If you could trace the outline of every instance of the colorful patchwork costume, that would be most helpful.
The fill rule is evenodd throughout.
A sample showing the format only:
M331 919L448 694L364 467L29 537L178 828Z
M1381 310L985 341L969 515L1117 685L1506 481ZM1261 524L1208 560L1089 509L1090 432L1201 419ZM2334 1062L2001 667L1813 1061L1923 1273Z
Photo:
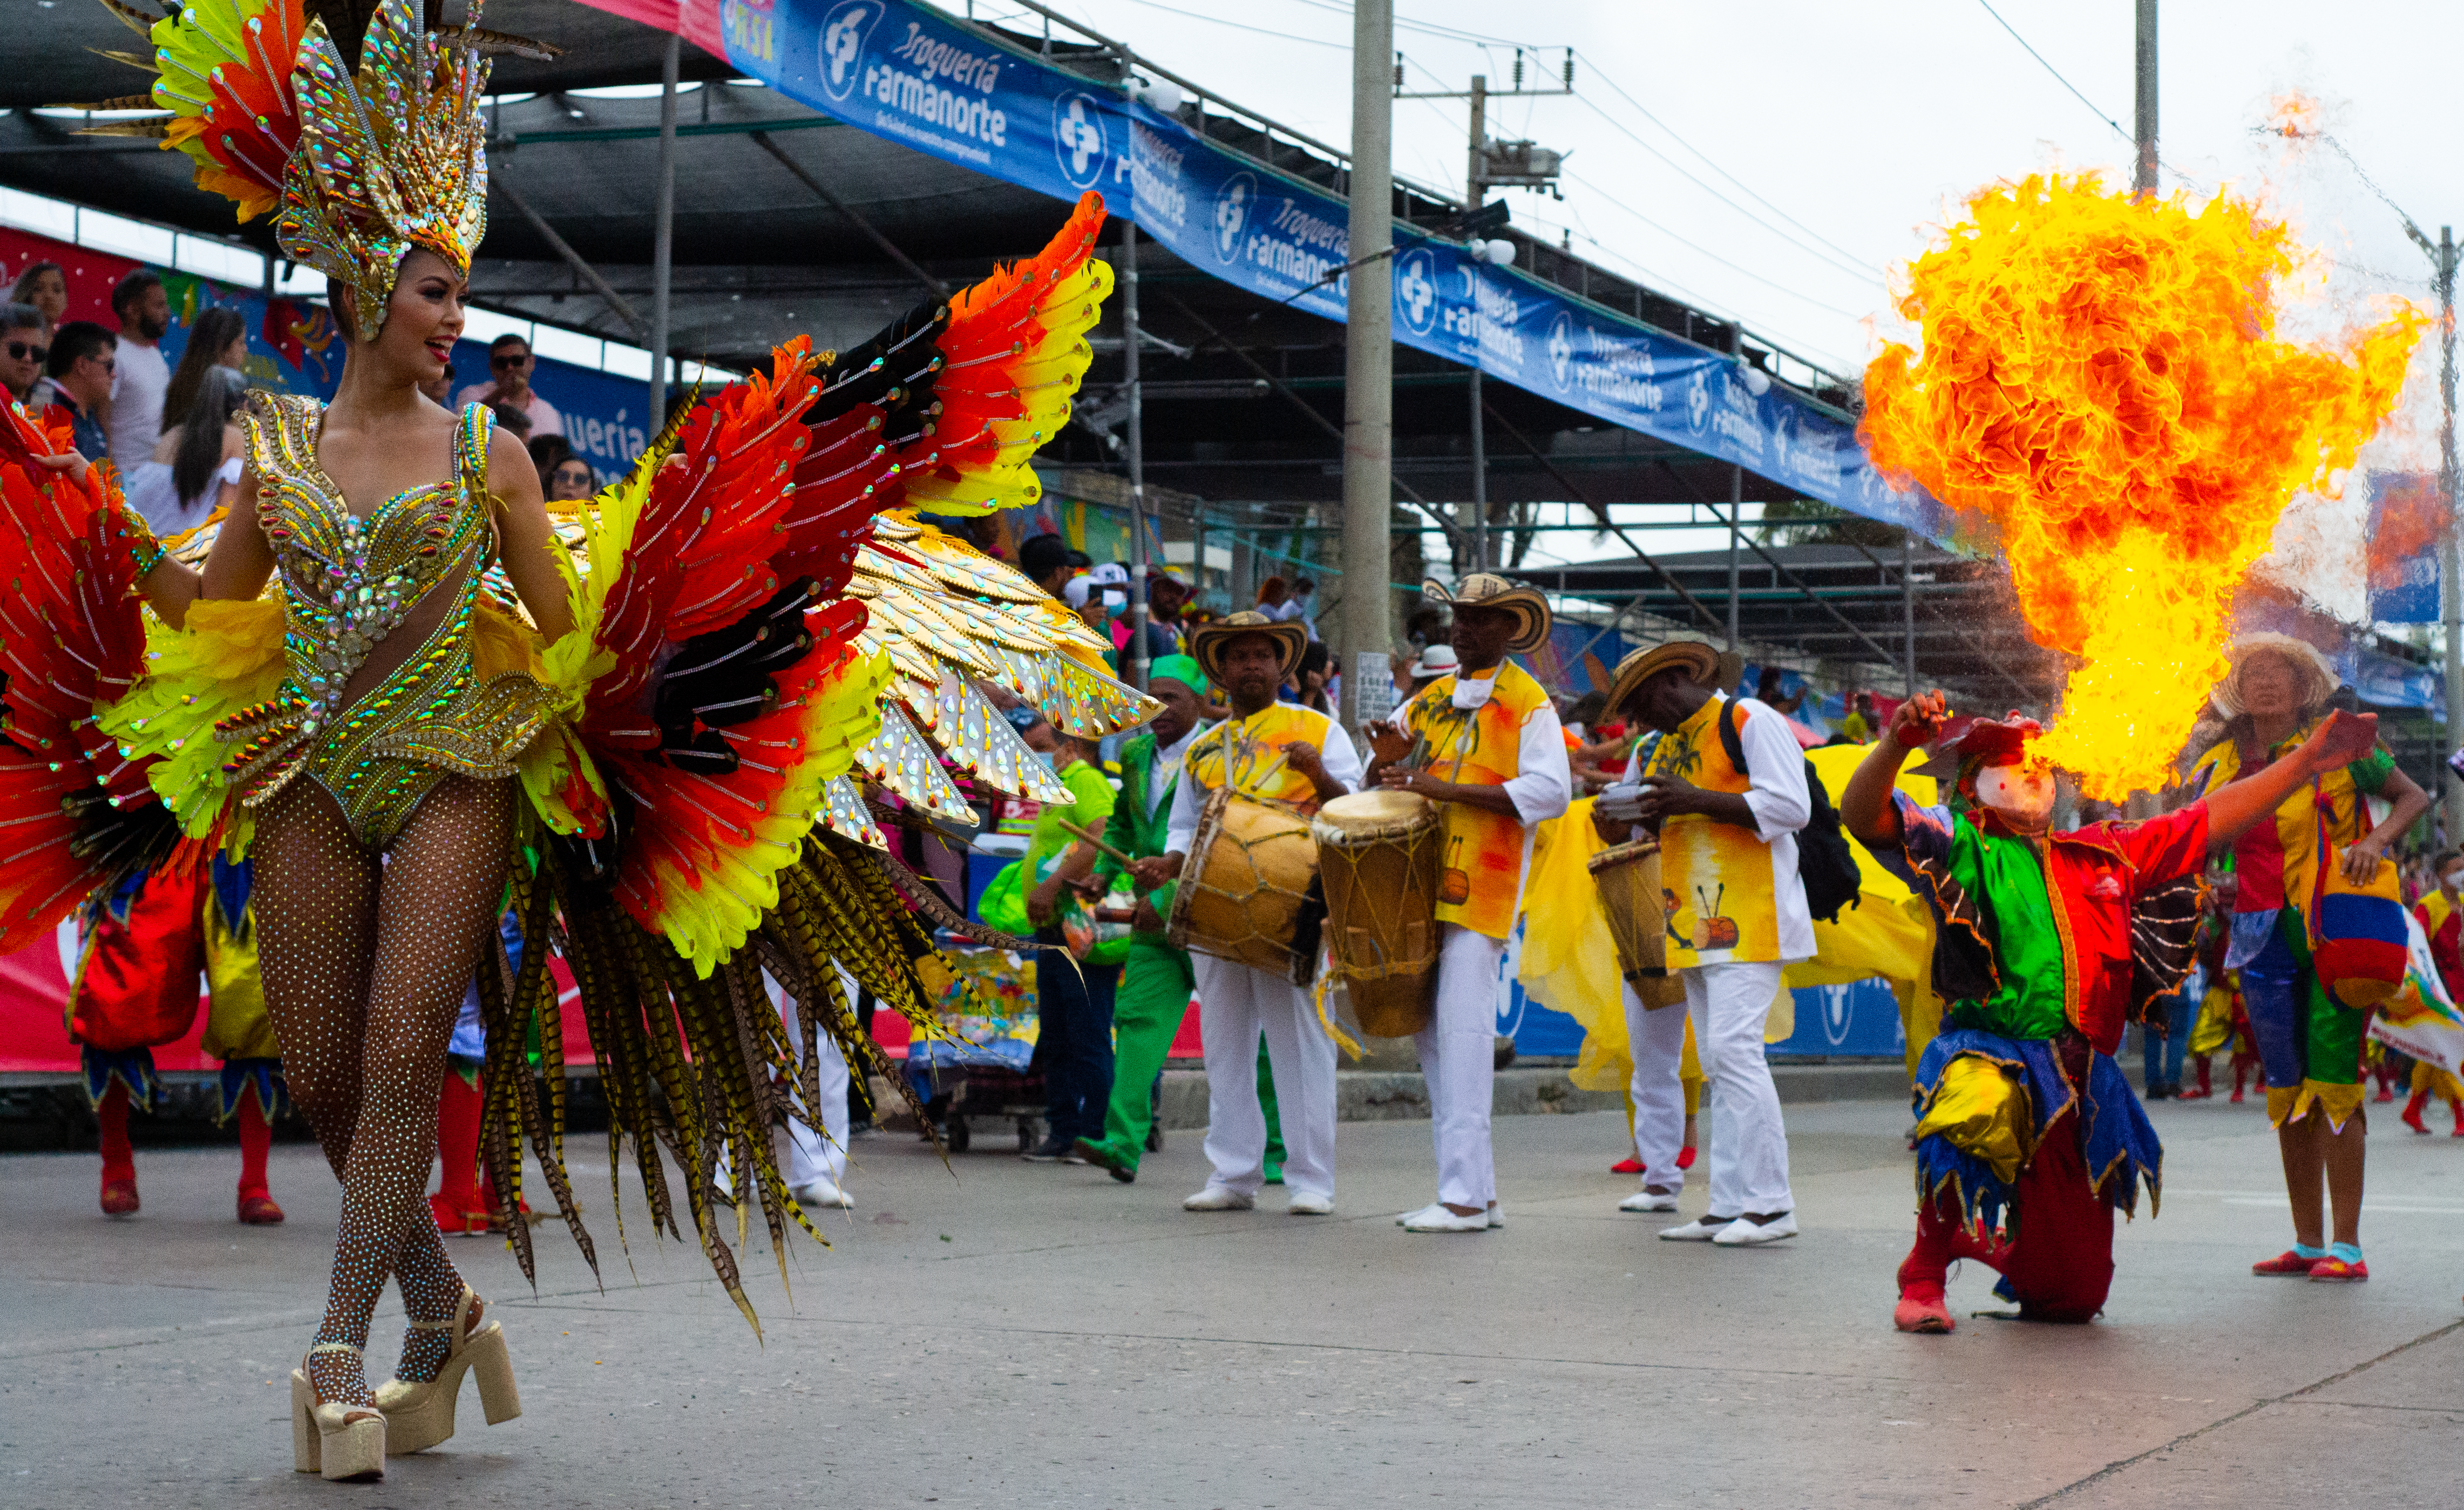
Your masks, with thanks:
M2105 823L2033 837L2011 833L1988 809L1960 813L1894 792L1903 842L1876 854L1933 906L1938 922L1933 982L1948 1008L1918 1068L1918 1239L1898 1274L1903 1301L1939 1307L1948 1261L1972 1256L2001 1272L2001 1292L2029 1319L2085 1322L2101 1309L2112 1278L2112 1210L2134 1211L2142 1180L2155 1208L2162 1147L2114 1058L2125 1023L2181 982L2191 965L2209 829L2204 803L2144 823ZM2035 725L1977 725L2016 742Z
M2271 1122L2280 1128L2321 1106L2331 1131L2340 1130L2362 1106L2366 1088L2361 1064L2369 1011L2341 1003L2321 982L2313 961L2334 855L2369 832L2370 820L2362 797L2379 792L2395 767L2386 748L2380 748L2299 788L2266 820L2246 831L2233 845L2237 884L2226 966L2237 972L2246 1014L2260 1055ZM2191 777L2211 795L2242 776L2244 767L2236 743L2228 738L2194 765ZM2306 740L2316 723L2305 726L2266 753L2271 761Z
M282 1114L283 1089L278 1048L266 1010L249 905L250 866L191 850L97 893L82 911L79 958L64 1012L70 1035L79 1045L86 1089L99 1124L102 1209L108 1215L133 1214L140 1207L127 1120L131 1107L154 1111L163 1098L152 1051L184 1038L196 1020L201 975L210 1001L201 1048L220 1060L220 1121L239 1122L243 1166L237 1193L238 1220L251 1225L279 1224L284 1214L271 1197L265 1171L273 1121Z

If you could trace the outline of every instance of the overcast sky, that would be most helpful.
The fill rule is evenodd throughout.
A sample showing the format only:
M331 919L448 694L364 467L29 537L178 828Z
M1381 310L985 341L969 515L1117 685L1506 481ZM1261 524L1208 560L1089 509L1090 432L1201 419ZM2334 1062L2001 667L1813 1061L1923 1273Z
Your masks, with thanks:
M1996 179L2046 168L2101 168L2127 182L2132 126L2134 5L2121 0L1922 0L1673 4L1659 0L1565 0L1512 4L1399 0L1397 38L1413 89L1462 89L1475 71L1505 88L1517 43L1532 50L1531 82L1550 83L1567 46L1576 51L1575 96L1491 102L1490 130L1570 152L1563 202L1507 189L1518 225L1538 234L1573 232L1576 250L1846 373L1860 369L1890 322L1889 282L1970 191ZM2452 60L2464 49L2464 6L2383 0L2165 0L2160 43L2165 188L2260 195L2333 258L2324 322L2359 318L2374 292L2427 298L2428 261L2345 162L2255 134L2277 96L2297 88L2321 100L2327 125L2385 192L2435 236L2442 218L2464 225L2464 187L2451 166L2456 125ZM1333 0L1057 0L1055 6L1229 98L1337 144L1349 142L1351 5ZM1466 152L1462 100L1396 103L1397 172L1460 192ZM2435 422L2415 404L2411 421L2375 449L2428 455ZM2417 361L2413 398L2433 402L2434 367ZM977 0L987 18L1016 8Z

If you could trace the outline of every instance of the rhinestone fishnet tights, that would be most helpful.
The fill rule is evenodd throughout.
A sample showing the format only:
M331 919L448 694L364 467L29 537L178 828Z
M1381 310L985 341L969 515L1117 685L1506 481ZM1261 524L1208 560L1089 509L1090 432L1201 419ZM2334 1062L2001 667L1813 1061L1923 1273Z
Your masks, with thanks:
M514 783L453 777L438 784L420 803L383 858L354 838L332 797L309 780L297 781L262 811L257 824L255 902L265 992L290 1087L344 1188L327 1310L316 1340L364 1347L375 1303L389 1274L397 1277L409 1318L432 1321L450 1318L463 1284L442 1246L424 1190L434 1149L440 1075L458 1007L494 931L512 841ZM322 1400L372 1405L364 1366L346 1354L328 1351L309 1357L308 1373ZM447 1333L407 1332L398 1376L412 1383L433 1378L448 1350Z

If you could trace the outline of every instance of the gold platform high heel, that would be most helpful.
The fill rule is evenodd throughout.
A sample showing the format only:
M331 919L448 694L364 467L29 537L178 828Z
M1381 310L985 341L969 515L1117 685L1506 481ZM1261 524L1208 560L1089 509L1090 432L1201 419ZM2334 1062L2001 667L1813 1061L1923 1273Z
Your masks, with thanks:
M383 1478L387 1439L386 1420L379 1409L320 1400L302 1366L291 1375L296 1472L319 1474L326 1480L373 1480ZM310 1356L324 1352L344 1352L360 1359L362 1349L341 1343L321 1343L311 1347Z
M488 1425L501 1424L521 1414L519 1397L500 1325L492 1320L474 1332L466 1331L468 1316L482 1300L466 1285L451 1318L442 1321L407 1322L409 1330L449 1332L449 1354L432 1382L409 1383L395 1377L377 1388L376 1398L387 1424L387 1451L397 1455L420 1452L452 1436L456 1400L464 1372L475 1373L480 1400Z

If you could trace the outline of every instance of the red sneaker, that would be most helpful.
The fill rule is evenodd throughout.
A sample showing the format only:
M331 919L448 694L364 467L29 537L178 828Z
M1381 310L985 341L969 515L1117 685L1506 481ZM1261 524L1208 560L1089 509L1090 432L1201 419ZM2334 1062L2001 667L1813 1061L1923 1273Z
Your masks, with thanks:
M2464 1103L2458 1103L2453 1109L2454 1127L2452 1136L2458 1138L2464 1138Z
M1947 1311L1943 1282L1933 1280L1920 1280L1904 1284L1893 1317L1895 1328L1901 1332L1926 1335L1947 1334L1955 1330L1955 1321Z
M2329 1261L2323 1257L2316 1259L2306 1258L2289 1249L2277 1257L2253 1264L2252 1272L2255 1276L2289 1276L2307 1277L2313 1274L2317 1266Z
M1682 1170L1690 1169L1695 1163L1697 1151L1695 1147L1690 1145L1682 1147L1676 1161L1677 1167Z
M2357 1259L2349 1263L2331 1256L2321 1260L2309 1270L2308 1277L2314 1282L2346 1283L2366 1281L2369 1277L2365 1262Z
M118 1216L134 1214L139 1211L141 1203L135 1179L107 1180L101 1187L99 1200L100 1210L105 1215Z
M266 1191L241 1192L237 1205L237 1220L244 1225L281 1225L286 1219L285 1212Z
M1611 1166L1611 1172L1628 1175L1639 1175L1644 1167L1639 1158L1631 1155Z
M2426 1096L2415 1098L2409 1101L2400 1115L2400 1120L2417 1135L2430 1136L2430 1130L2424 1122L2422 1115L2427 1099Z

